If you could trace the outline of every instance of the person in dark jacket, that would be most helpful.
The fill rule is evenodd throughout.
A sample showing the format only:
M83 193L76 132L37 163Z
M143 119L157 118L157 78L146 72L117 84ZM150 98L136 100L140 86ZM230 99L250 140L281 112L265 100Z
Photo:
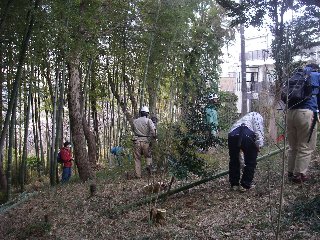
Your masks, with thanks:
M71 143L68 141L67 140L64 144L64 145L60 150L60 155L61 159L63 162L63 167L62 178L61 183L65 183L68 182L71 176L72 169L72 159L73 161L71 150Z

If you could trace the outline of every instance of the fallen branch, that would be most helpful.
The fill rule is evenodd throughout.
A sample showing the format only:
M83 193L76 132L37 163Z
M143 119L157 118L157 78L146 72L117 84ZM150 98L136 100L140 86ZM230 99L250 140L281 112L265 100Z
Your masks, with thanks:
M229 171L227 170L217 174L200 180L169 191L159 195L154 195L133 203L126 205L112 208L107 211L112 215L121 213L129 209L143 205L147 203L149 203L159 199L165 199L166 197L177 193L194 187L213 180L219 178L223 176L228 175ZM283 148L279 149L262 156L257 159L257 162L261 161L269 157L277 154L283 152Z

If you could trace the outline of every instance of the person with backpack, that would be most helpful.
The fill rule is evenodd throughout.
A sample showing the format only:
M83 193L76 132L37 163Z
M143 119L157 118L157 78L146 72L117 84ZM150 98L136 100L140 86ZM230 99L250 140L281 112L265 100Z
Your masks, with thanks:
M140 109L140 118L134 119L133 123L134 127L134 138L133 136L134 148L135 170L136 178L141 178L141 158L143 155L146 159L147 165L147 170L150 172L152 169L152 159L151 148L150 144L152 140L156 138L156 129L154 124L152 120L148 118L149 112L149 108L145 106Z
M229 181L231 186L231 190L238 190L242 192L249 190L253 187L252 181L253 181L257 160L258 153L264 144L264 130L263 117L257 112L249 112L241 118L234 123L230 130L228 134L229 164ZM244 163L242 176L240 180L241 169L240 152L242 151L244 159Z
M311 160L312 154L316 147L317 130L317 126L320 102L319 88L320 86L320 73L316 72L319 70L319 65L315 64L309 64L303 69L296 73L289 81L293 81L297 74L304 76L305 80L304 92L299 93L297 89L298 94L291 94L294 95L305 95L305 97L301 99L294 104L290 103L291 96L289 91L287 98L288 99L287 120L287 135L289 148L288 151L288 180L294 183L302 183L308 180L310 178L307 174L309 165Z
M71 143L68 141L66 141L63 145L63 147L61 148L59 153L63 166L62 178L61 183L65 183L68 182L71 176L72 161L73 161L71 149Z

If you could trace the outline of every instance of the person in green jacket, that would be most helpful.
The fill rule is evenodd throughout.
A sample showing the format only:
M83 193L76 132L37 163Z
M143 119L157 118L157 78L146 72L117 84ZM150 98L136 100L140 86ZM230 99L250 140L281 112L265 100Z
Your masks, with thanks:
M218 132L218 114L216 108L217 108L218 100L218 95L216 94L210 94L208 98L209 102L207 106L205 108L205 117L206 123L210 125L210 132L213 136L217 136Z

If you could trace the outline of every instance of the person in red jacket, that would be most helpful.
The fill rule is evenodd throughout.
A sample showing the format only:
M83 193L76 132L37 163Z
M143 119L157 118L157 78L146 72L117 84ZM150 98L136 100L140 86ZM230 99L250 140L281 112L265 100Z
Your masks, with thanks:
M61 184L62 183L68 182L71 176L72 159L73 161L71 150L71 143L67 141L63 144L65 145L60 149L60 156L63 162L63 168Z

